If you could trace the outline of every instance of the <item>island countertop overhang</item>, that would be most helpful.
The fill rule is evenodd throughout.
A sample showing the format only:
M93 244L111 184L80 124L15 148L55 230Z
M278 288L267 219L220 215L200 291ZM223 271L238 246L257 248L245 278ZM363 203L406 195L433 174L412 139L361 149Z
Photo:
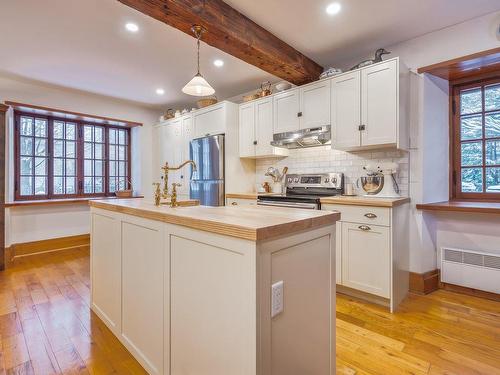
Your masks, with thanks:
M172 208L165 206L158 207L145 199L116 199L112 201L90 201L89 205L93 207L162 222L253 241L267 240L294 233L311 230L325 226L334 225L340 218L340 213L336 212L259 206L237 207L228 206L216 207L199 206Z

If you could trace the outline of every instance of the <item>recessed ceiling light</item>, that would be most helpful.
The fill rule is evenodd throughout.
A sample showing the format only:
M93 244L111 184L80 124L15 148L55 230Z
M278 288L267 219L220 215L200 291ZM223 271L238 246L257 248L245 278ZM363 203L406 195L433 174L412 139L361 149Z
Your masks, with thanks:
M128 31L132 32L136 33L135 32L139 31L139 28L137 24L133 23L127 23L125 26L125 27Z
M156 89L156 93L159 95L163 95L165 94L165 90L161 88L157 88L159 89Z
M224 61L219 59L215 59L217 60L214 60L213 64L217 67L222 67L224 65Z
M326 12L330 15L334 15L339 13L341 9L341 4L337 2L329 4L326 8Z

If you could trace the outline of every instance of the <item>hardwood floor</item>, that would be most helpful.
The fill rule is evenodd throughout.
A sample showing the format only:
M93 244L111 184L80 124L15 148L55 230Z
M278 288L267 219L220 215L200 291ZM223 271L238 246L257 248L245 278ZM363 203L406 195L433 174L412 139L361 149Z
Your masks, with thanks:
M141 367L89 308L89 268L88 247L17 259L14 267L0 273L0 375L21 374L146 374ZM427 296L410 295L397 314L390 314L382 308L339 295L337 299L337 374L379 375L422 374L484 374L491 375L500 374L500 303L441 290Z

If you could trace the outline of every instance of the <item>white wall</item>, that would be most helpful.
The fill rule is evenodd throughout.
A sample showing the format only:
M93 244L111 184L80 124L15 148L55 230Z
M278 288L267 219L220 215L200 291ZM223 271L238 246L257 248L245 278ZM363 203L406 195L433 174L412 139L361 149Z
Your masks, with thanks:
M447 200L449 196L448 181L449 172L448 135L449 126L448 113L448 82L434 77L414 74L412 78L412 105L410 165L410 196L412 200L411 232L410 237L410 270L414 272L424 272L436 268L438 251L441 246L446 246L487 251L500 254L500 236L498 232L500 218L495 215L488 215L422 212L415 209L415 204ZM500 11L459 24L392 46L384 46L394 56L398 56L413 71L421 67L482 51L499 47L500 41L497 33L500 23ZM338 60L335 65L346 68L367 57L360 55L358 59L347 61Z
M132 183L135 191L147 196L151 196L152 166L152 154L143 150L151 150L152 136L152 124L157 121L157 110L138 104L74 90L64 89L0 73L0 102L13 101L121 119L140 122L145 125L132 129ZM89 211L87 206L75 205L76 206L52 207L11 208L7 211L6 224L6 247L11 244L87 233L89 232ZM6 156L6 201L13 201L14 172L13 165L13 141L12 132L13 128L12 111L9 111L9 117L6 132L7 145Z

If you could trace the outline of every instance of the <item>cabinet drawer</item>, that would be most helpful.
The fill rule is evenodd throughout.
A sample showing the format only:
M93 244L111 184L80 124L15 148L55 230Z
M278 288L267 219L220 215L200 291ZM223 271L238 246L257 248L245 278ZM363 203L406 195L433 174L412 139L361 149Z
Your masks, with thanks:
M390 220L390 208L361 206L340 205L332 204L326 204L322 205L322 210L335 211L339 211L341 214L341 222L352 222L366 224L389 226L391 225Z
M257 200L249 199L231 198L227 198L226 201L226 205L229 206L238 206L251 205L255 205L257 204Z

